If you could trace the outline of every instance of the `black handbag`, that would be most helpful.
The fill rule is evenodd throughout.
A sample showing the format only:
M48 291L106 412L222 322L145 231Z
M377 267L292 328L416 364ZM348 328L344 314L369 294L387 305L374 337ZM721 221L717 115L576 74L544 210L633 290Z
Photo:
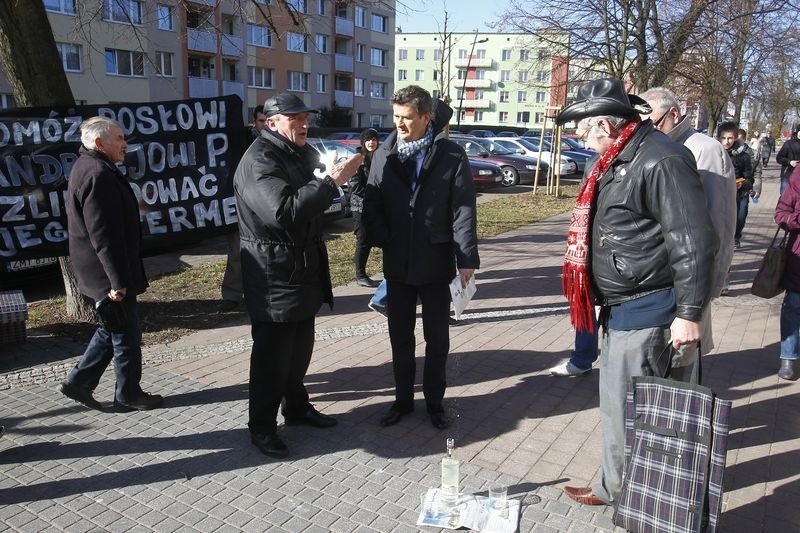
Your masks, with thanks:
M121 333L125 332L128 319L127 313L122 303L113 301L107 296L96 303L95 308L95 312L98 323L102 328L111 333Z
M778 240L778 236L781 230L780 226L776 231L771 244L767 249L754 279L751 289L751 294L760 297L769 299L778 295L783 292L782 281L785 268L787 250L788 232L784 230L784 234L782 239Z

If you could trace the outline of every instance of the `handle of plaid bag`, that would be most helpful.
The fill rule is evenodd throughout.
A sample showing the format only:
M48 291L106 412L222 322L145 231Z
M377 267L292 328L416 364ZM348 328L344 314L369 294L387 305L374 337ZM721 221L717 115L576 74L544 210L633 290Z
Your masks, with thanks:
M692 369L692 370L688 383L699 385L701 383L702 369L702 355L701 342L697 341L697 357ZM662 361L665 353L669 359L667 362L665 374L661 377L667 378L671 377L673 351L671 339L670 339L658 357L656 361L658 368L662 368Z

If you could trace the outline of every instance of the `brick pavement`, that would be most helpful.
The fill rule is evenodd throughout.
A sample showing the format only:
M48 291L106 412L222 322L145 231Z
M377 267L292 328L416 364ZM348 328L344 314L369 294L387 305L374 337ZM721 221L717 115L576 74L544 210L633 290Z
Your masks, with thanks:
M392 375L385 319L365 309L369 291L353 285L337 289L335 312L323 311L317 322L317 344L306 384L318 409L338 417L340 425L328 431L294 427L280 429L293 455L283 463L266 460L250 445L246 429L246 389L250 341L247 325L197 332L174 343L146 349L145 389L169 396L165 409L147 413L120 414L92 412L65 400L54 388L83 347L43 338L37 346L61 352L54 363L4 370L0 378L0 417L7 433L0 441L0 528L16 531L415 531L421 493L438 483L438 463L447 435L455 436L465 491L483 491L496 479L511 486L510 493L523 500L520 531L613 531L609 509L584 508L561 495L561 485L590 483L598 474L600 433L597 406L597 371L581 378L552 378L546 371L566 354L573 340L558 277L567 217L562 216L516 230L483 242L478 294L464 320L452 329L447 400L456 422L446 433L435 430L427 420L419 390L417 412L390 428L380 428L376 421L392 400ZM712 308L717 349L705 357L704 377L720 395L734 401L722 531L798 531L800 512L794 502L800 491L800 444L797 384L777 379L779 298L768 301L749 296L749 283L771 234L771 213L777 197L776 168L770 168L760 204L752 207L741 249L736 253L730 296L719 299ZM114 375L108 372L96 394L111 403Z

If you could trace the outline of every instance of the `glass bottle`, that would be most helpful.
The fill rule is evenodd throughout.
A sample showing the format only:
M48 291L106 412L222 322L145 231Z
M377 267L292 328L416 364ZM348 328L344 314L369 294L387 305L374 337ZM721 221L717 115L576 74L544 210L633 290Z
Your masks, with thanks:
M459 489L459 461L453 456L454 438L447 438L446 443L447 451L441 462L441 486L442 502L445 506L450 507L454 506L458 503Z

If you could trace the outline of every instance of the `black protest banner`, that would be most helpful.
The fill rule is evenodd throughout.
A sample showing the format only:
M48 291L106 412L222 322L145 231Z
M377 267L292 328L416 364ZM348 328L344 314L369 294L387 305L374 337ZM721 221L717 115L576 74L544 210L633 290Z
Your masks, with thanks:
M0 113L0 261L20 260L68 254L65 203L68 176L81 145L79 127L82 121L94 116L105 116L117 121L126 137L128 151L120 169L126 175L139 202L141 226L147 248L166 241L171 244L197 239L197 233L219 231L237 222L232 183L234 172L245 148L245 131L242 113L242 101L237 95L224 97L160 102L77 106L58 108L19 108Z

